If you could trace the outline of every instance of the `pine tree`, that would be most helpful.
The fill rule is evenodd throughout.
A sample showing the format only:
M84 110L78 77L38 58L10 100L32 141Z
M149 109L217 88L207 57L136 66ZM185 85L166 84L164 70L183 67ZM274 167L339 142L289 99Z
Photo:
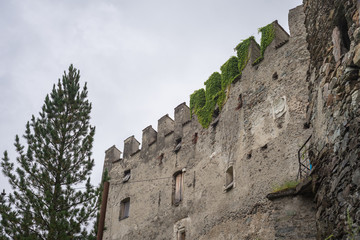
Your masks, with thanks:
M90 175L95 162L91 157L95 128L90 125L91 104L87 98L87 89L86 84L80 90L80 72L71 65L68 70L53 88L51 93L47 97L38 118L32 116L31 121L27 122L25 134L23 136L26 141L26 145L22 145L18 136L16 136L14 145L18 154L16 168L13 162L10 162L7 152L5 151L1 163L2 170L14 190L6 197L0 195L0 210L1 218L0 239L42 239L50 240L83 239L87 238L87 224L96 214L96 203L98 192L90 183Z

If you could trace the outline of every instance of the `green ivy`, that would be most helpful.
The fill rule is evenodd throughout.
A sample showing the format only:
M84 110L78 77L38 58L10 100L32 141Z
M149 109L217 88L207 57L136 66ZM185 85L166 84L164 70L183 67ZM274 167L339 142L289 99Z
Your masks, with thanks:
M221 74L217 72L214 72L204 84L205 84L206 88L205 97L206 95L206 102L213 101L215 101L215 99L218 93L221 89Z
M205 106L206 100L205 95L205 91L202 87L201 89L194 91L194 93L190 95L190 107L191 117L193 114L197 114L198 110Z
M252 36L240 42L235 48L236 52L237 50L238 62L238 67L239 73L240 75L242 71L245 67L246 66L249 59L249 48L251 41L252 40L256 41L255 40L254 36Z
M238 67L238 58L234 56L232 56L231 58L220 67L221 73L221 87L222 89L226 89L228 85L230 85L233 81L239 74L240 73Z
M261 62L264 58L264 53L266 49L274 39L275 35L274 27L272 23L269 24L261 28L259 28L258 32L260 33L261 31L261 39L260 52L260 56L254 61L252 65L255 65Z
M220 110L225 103L227 97L226 94L226 90L229 90L232 82L241 75L241 73L248 63L249 57L249 47L252 40L257 44L254 37L252 36L240 42L235 48L237 52L237 57L235 56L230 57L220 68L221 74L217 72L214 72L205 83L206 90L202 89L197 90L192 94L190 96L190 107L191 117L194 113L198 118L198 120L203 127L206 128L210 125L216 105L217 104ZM266 48L274 40L274 28L272 24L266 26L259 29L262 34L261 43L260 50L261 56L254 61L253 66L262 60Z
M211 122L214 110L216 106L218 96L221 91L221 76L219 72L214 72L205 83L206 90L202 89L195 91L190 97L190 106L191 114L196 114L200 123L204 128L208 128Z
M226 100L226 94L225 92L227 88L229 92L231 83L238 77L239 77L240 73L238 67L238 58L235 56L231 56L228 61L223 64L220 68L221 72L221 90L218 94L217 103L219 107L220 111L221 110Z

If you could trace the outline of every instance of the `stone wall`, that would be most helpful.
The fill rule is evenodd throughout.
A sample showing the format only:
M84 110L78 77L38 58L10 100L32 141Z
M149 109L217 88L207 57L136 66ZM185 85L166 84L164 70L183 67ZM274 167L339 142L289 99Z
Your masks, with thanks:
M315 239L315 208L311 198L299 197L288 197L271 202L266 197L273 187L289 180L295 180L298 172L297 152L300 145L311 135L312 129L304 129L306 108L308 100L306 74L309 63L309 55L305 38L304 15L302 5L289 12L290 38L275 21L275 39L265 51L264 60L254 67L249 63L243 71L241 79L231 85L226 103L207 130L202 128L194 115L191 120L189 108L183 103L175 108L174 120L167 115L159 119L157 131L150 125L143 130L141 149L137 140L132 136L125 140L123 158L119 160L117 154L121 152L113 147L106 152L106 165L110 170L110 187L106 214L104 239L180 239L184 237L188 239ZM179 182L183 183L181 199L178 203L174 190ZM182 175L182 180L176 183L177 173ZM259 49L251 49L251 54L259 54ZM130 203L130 211L127 210L128 199ZM254 59L258 56L252 55L249 59Z
M313 127L313 135L311 140L310 157L314 168L312 172L313 185L317 207L316 217L317 221L318 239L324 239L332 235L334 239L355 239L353 234L360 225L360 164L359 160L360 152L359 138L360 134L360 113L359 104L360 98L359 89L360 85L359 78L360 54L359 1L351 0L304 0L304 7L306 16L307 40L309 47L311 61L308 72L309 90L309 105L307 111L307 125Z

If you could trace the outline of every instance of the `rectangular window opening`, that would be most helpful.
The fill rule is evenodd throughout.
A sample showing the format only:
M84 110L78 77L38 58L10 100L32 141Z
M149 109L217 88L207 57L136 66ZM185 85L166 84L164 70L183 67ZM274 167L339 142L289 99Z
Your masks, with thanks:
M186 233L184 228L179 230L178 229L177 240L185 240L186 239L185 236L186 238Z
M119 220L121 220L129 217L130 202L130 198L126 198L122 200L120 204L120 213Z
M174 175L174 181L173 198L173 203L174 205L178 205L183 199L183 172L179 172Z

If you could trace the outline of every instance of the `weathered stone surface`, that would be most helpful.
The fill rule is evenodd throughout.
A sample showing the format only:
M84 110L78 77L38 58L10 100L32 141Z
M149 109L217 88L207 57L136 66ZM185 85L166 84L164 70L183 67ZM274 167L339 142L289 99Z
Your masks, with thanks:
M159 121L158 135L151 127L144 129L144 142L149 144L135 154L128 154L127 144L123 160L115 164L110 172L110 189L106 215L104 239L172 239L176 240L181 231L186 230L186 239L275 239L279 236L286 239L314 239L315 219L315 207L311 199L301 197L285 198L271 202L265 198L274 185L279 185L291 179L296 179L298 171L297 149L308 137L311 129L303 130L308 99L306 76L309 60L309 55L305 38L304 15L302 6L291 10L290 22L297 25L295 34L290 37L287 43L276 49L276 43L272 42L266 50L264 60L254 68L250 63L243 69L241 80L231 85L226 103L208 129L203 129L195 118L190 119L190 111L184 102L175 108L174 122L166 117ZM130 216L119 221L120 200L130 197ZM175 196L176 179L183 184L183 194L180 201ZM131 177L126 183L122 182L124 171L131 169ZM231 188L225 188L229 179L233 179ZM274 72L278 72L278 78L275 82L272 78ZM238 110L240 94L243 105ZM130 141L137 147L135 139L131 138L126 143ZM180 144L181 148L174 150Z

